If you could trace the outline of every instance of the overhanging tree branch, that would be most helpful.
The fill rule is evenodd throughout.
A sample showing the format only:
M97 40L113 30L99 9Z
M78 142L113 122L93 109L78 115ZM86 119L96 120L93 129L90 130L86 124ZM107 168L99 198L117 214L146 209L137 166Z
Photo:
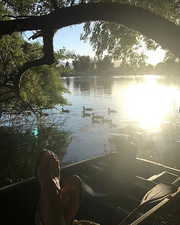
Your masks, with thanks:
M21 32L31 30L41 31L40 34L42 34L44 43L43 50L44 54L42 58L33 61L27 62L16 71L12 72L13 83L18 95L20 83L24 72L30 68L38 66L45 64L49 65L54 62L53 49L53 38L55 30L67 26L84 22L101 20L113 22L121 24L138 31L149 38L153 39L160 44L163 48L167 48L177 56L180 57L180 27L169 21L144 9L137 7L124 4L114 3L89 3L87 4L82 4L70 7L59 8L55 10L51 13L47 15L41 16L33 16L25 18L20 18L12 20L4 21L0 21L0 37L7 34L11 34L14 32Z
M54 63L54 58L53 43L54 31L52 30L44 30L43 32L42 30L43 40L43 44L44 42L43 48L43 52L44 54L42 58L32 61L27 62L23 65L17 70L14 83L16 87L20 88L19 86L21 82L22 76L23 78L23 73L27 70L33 67L39 66L42 65L52 65L50 64ZM14 71L12 74L13 75Z
M61 28L67 26L84 22L91 21L102 20L119 23L140 32L146 36L158 42L163 48L167 48L171 51L178 56L180 56L180 47L179 43L180 37L180 28L173 23L154 14L144 9L137 7L123 4L115 3L89 3L87 4L82 4L75 6L63 8L58 9L51 13L47 15L41 16L35 16L28 18L5 21L0 21L0 36L7 34L10 34L14 32L20 32L30 30L52 30Z

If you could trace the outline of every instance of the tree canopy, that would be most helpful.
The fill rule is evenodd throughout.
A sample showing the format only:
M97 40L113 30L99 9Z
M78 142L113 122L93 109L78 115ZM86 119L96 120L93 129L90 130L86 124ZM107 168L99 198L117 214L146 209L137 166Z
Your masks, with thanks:
M45 64L49 65L54 63L55 59L53 45L53 38L57 29L71 25L86 22L84 28L84 33L81 39L89 39L95 50L98 56L103 55L105 51L109 53L111 57L118 58L127 62L128 60L133 63L137 55L136 50L141 44L143 40L148 47L155 48L160 45L164 48L168 49L178 57L180 56L180 49L179 45L180 33L179 22L180 24L179 7L179 2L175 0L154 0L149 2L148 0L118 0L114 1L108 0L83 0L79 1L69 0L11 0L3 0L0 4L1 11L0 26L0 37L7 35L15 35L14 32L35 31L37 32L30 38L35 39L38 37L43 37L43 46L41 54L36 57L31 57L27 60L22 60L21 64L9 75L14 76L14 80L17 90L23 79L22 78L28 69ZM97 21L92 23L90 24L91 21Z
M130 61L135 57L136 49L140 47L144 42L148 48L153 48L153 49L158 47L158 40L154 39L155 40L149 39L150 35L144 36L140 29L135 30L129 29L132 27L124 26L123 23L118 24L102 21L98 21L94 23L89 23L89 22L84 25L84 34L80 37L84 40L89 39L94 49L98 55L102 55L106 51L115 58L119 58L122 59L126 58L126 61ZM179 5L178 1L174 1L164 0L165 1L157 0L148 1L146 0L116 0L116 2L127 4L145 9L170 21L178 25L180 24L179 15ZM157 24L153 24L153 21L149 21L147 25L150 30L153 28L154 30L161 29ZM143 17L142 12L141 15L143 20L148 20L148 14L147 18ZM135 19L133 23L138 23ZM129 13L129 17L133 16ZM162 47L168 48L168 46L164 46Z

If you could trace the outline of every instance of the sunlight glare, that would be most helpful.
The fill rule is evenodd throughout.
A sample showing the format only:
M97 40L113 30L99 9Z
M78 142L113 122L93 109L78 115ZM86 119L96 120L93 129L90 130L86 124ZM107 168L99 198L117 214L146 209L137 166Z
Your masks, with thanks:
M134 120L137 121L140 127L147 130L156 130L160 129L161 125L165 119L169 116L171 111L172 111L172 99L175 95L175 88L172 88L161 85L157 83L155 79L147 79L144 83L131 85L125 90L124 97L124 104L126 109L127 115L127 116L130 120Z
M149 64L151 64L155 66L157 64L163 61L165 57L166 53L163 49L159 48L156 50L149 50L145 51L145 53L147 57L146 63L147 62Z

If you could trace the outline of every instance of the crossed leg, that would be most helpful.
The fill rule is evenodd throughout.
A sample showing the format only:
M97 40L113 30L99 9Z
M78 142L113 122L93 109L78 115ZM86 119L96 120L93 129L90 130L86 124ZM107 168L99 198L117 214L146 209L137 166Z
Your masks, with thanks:
M66 179L60 185L60 164L58 159L56 155L52 152L48 151L45 151L41 154L37 171L37 175L40 185L41 190L39 203L38 206L36 218L36 225L71 225L77 212L79 208L80 197L81 191L81 183L78 177L74 176L70 177Z

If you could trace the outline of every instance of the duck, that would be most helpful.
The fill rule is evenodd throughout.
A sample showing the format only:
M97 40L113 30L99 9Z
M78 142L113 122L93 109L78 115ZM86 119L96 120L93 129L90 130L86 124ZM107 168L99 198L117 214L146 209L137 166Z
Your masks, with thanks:
M42 113L44 112L40 113L40 116L42 116L46 117L50 114L46 113Z
M95 119L99 119L104 120L104 116L99 115L95 115L95 113L92 113L92 118Z
M93 116L92 118L92 123L99 123L97 124L101 123L101 120L95 119Z
M86 108L84 105L83 107L83 111L93 111L93 108Z
M69 111L71 110L65 109L62 107L62 112L67 113L71 112Z
M83 117L89 117L93 114L90 113L86 113L83 109L82 113Z
M108 114L113 113L117 113L117 111L110 108L108 108Z

